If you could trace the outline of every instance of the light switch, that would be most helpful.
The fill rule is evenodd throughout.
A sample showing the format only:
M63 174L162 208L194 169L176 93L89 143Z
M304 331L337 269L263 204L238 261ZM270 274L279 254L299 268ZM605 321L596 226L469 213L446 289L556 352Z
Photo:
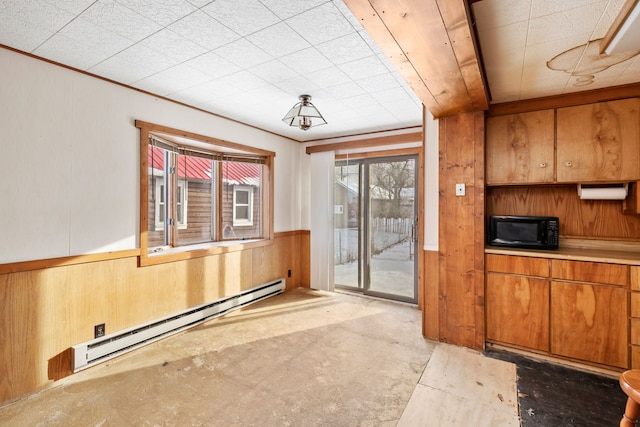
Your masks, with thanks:
M465 196L466 192L465 184L463 183L457 183L455 187L456 196Z

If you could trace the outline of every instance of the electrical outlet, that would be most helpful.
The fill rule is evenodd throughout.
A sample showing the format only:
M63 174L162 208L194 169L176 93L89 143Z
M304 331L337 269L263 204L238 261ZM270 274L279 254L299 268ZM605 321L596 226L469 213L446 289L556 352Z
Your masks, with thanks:
M292 272L292 271L290 268L288 271L288 277L291 278Z
M103 323L94 326L94 337L97 338L101 337L105 335L106 331L105 323Z

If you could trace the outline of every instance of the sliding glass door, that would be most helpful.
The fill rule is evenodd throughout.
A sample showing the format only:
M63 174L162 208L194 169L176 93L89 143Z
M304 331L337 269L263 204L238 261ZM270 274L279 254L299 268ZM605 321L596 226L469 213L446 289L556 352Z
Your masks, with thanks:
M395 157L344 161L336 162L334 194L335 205L334 214L334 274L336 287L361 292L365 294L409 302L417 303L417 265L416 252L417 240L415 235L417 214L416 195L416 156Z

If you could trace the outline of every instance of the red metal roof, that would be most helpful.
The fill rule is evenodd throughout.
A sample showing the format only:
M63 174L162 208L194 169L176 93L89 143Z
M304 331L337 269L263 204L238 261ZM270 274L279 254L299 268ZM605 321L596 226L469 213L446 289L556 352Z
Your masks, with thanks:
M259 185L258 179L260 175L260 165L258 164L235 162L225 162L222 173L224 180L232 184L236 184ZM211 160L196 157L186 156L181 156L178 166L179 178L196 179L211 179ZM149 167L157 171L164 171L164 150L150 145L149 148Z

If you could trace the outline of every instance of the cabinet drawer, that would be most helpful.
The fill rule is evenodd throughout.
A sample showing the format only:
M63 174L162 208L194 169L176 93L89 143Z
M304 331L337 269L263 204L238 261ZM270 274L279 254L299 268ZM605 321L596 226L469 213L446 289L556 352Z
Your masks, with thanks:
M629 279L629 268L627 265L565 260L557 260L552 260L551 269L552 278L594 283L608 284L628 287Z
M519 275L532 276L549 277L549 260L544 258L538 258L504 255L488 254L486 256L486 271L493 272L518 274Z

